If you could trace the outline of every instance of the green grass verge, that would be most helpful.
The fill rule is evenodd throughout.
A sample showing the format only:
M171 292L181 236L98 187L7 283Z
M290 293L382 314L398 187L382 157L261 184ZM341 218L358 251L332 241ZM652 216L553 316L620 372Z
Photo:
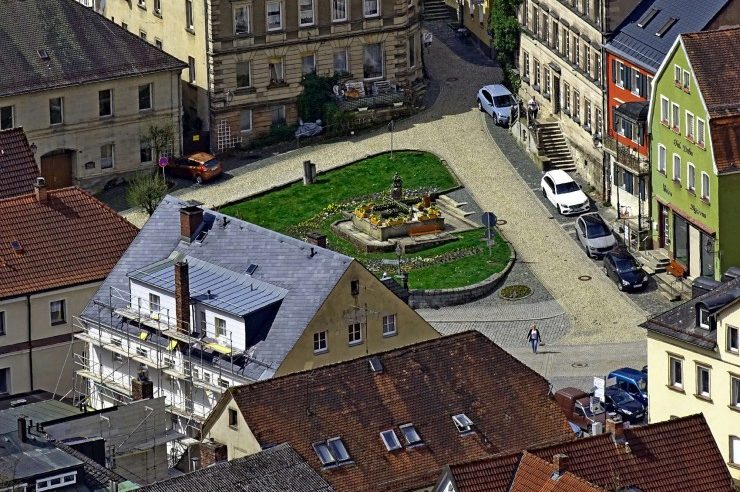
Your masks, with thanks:
M320 174L316 185L306 186L296 183L269 193L222 208L220 212L284 233L294 233L298 225L322 214L329 205L389 190L395 173L401 174L405 189L434 188L440 190L449 189L457 184L454 178L435 155L423 152L408 151L395 153L392 160L388 154L372 157L343 168ZM458 240L404 256L409 272L409 286L414 289L435 289L460 287L476 283L503 269L508 261L510 253L508 244L498 238L490 256L484 241L482 228L457 234ZM341 213L333 211L324 216L316 225L327 237L331 249L355 258L379 276L383 272L382 259L396 259L395 253L361 253L349 242L335 234L331 229L331 223L342 218ZM477 248L483 249L468 256L462 256L464 251L471 252ZM390 275L395 273L393 266L384 266ZM424 259L437 261L427 265Z

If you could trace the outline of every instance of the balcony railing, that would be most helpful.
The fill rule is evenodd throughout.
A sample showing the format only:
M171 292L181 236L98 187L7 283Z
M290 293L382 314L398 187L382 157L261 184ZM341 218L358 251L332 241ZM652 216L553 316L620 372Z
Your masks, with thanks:
M617 139L608 134L605 138L603 143L605 148L614 155L618 163L632 172L637 175L644 175L649 173L649 165L647 159L643 158L635 151L617 141Z

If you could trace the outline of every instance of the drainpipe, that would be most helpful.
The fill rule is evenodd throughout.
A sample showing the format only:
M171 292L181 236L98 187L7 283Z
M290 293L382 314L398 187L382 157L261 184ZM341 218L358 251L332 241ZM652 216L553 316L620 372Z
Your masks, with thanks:
M27 328L29 364L30 387L30 391L34 391L33 357L32 354L32 331L31 308L31 299L30 294L26 294L27 308Z

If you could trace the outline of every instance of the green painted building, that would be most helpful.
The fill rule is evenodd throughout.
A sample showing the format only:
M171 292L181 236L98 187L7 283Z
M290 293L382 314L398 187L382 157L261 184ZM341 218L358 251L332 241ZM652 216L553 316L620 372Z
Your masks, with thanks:
M740 28L682 34L675 42L656 75L650 106L649 121L651 134L650 157L651 166L653 237L654 246L666 249L672 259L675 271L684 271L689 277L708 276L718 278L731 266L740 266Z

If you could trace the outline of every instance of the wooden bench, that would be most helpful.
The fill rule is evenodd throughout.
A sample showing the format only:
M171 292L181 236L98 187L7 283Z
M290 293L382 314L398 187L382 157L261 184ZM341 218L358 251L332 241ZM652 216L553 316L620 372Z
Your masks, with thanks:
M678 278L682 278L686 276L687 272L686 268L675 260L671 260L669 264L666 269L667 273L668 273Z

